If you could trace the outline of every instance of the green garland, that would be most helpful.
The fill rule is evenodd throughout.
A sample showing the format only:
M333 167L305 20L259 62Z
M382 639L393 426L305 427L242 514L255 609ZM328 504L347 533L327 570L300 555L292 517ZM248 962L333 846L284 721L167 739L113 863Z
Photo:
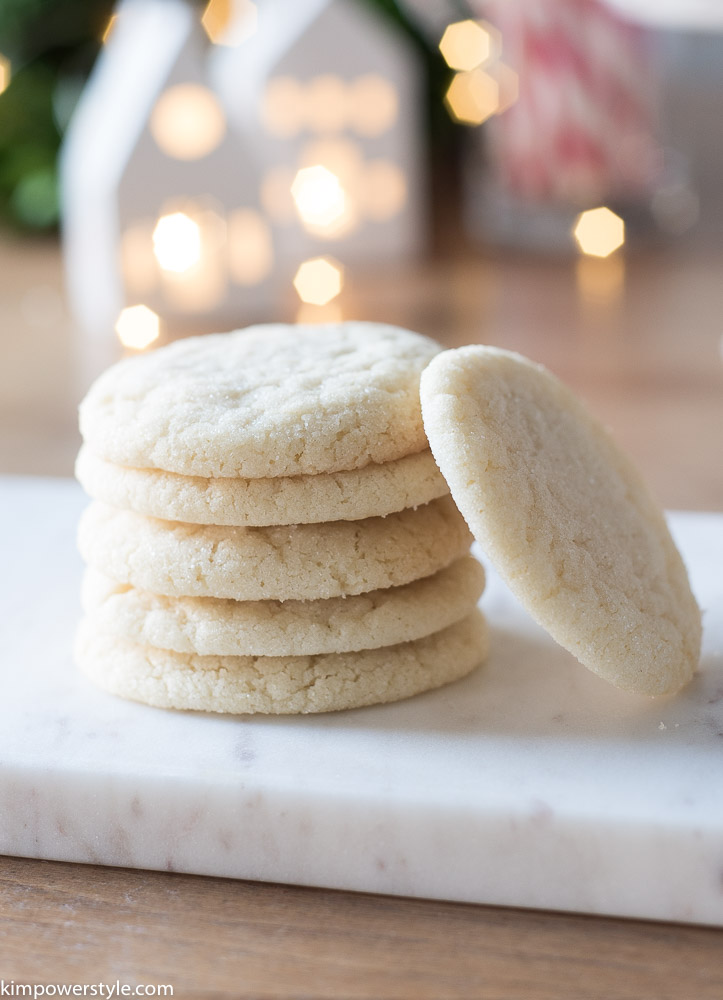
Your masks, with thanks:
M41 231L57 226L59 212L56 162L60 141L79 93L100 48L102 33L112 10L111 0L0 0L0 53L10 61L12 70L10 86L0 95L0 221L18 228Z
M41 232L55 229L59 220L57 158L61 140L77 100L101 46L102 35L112 13L113 0L0 0L0 54L11 61L12 73L10 85L0 95L0 224ZM454 128L443 108L441 97L451 76L435 47L427 42L400 10L395 0L361 0L391 19L406 32L420 54L426 68L428 123L432 152L453 145ZM204 7L204 0L196 0L199 6Z

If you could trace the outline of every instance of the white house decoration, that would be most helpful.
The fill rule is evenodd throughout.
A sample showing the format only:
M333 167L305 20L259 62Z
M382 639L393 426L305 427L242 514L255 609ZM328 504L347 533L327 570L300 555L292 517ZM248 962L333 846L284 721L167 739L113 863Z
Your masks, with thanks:
M122 343L135 350L149 345L155 335L227 327L277 315L291 297L320 304L336 297L349 270L366 262L407 257L419 253L424 230L420 72L415 53L392 25L357 0L267 0L257 8L250 0L237 0L222 31L214 19L213 0L205 12L178 0L127 0L118 8L115 23L72 122L63 153L64 236L70 295L81 324L96 344L99 364L107 359L108 331L115 326Z

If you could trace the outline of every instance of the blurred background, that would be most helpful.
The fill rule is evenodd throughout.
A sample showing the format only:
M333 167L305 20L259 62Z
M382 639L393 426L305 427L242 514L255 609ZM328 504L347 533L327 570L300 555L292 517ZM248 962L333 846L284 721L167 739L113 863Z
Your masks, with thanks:
M0 473L70 475L77 446L76 406L92 377L113 361L184 336L264 322L386 321L427 333L449 346L480 341L518 350L546 364L583 396L642 467L661 501L669 507L723 508L723 4L718 0L140 0L1 0L0 10Z

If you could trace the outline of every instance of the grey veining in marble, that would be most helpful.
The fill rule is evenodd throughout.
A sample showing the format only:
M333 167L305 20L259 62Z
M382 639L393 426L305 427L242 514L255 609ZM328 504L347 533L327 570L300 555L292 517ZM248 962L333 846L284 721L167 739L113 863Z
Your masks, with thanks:
M0 482L0 521L4 535L2 697L0 701L0 851L6 854L161 869L477 902L723 924L723 515L677 514L671 519L705 614L704 654L699 674L682 696L654 700L619 693L583 669L522 612L493 573L482 602L493 628L493 651L488 665L456 685L394 705L315 717L247 718L171 713L117 700L92 688L73 668L71 648L81 567L74 548L75 523L85 500L70 481L7 479Z

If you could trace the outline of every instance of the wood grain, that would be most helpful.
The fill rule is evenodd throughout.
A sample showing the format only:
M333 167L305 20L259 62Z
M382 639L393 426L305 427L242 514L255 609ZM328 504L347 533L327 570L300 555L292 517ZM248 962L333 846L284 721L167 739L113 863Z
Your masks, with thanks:
M524 998L530 1000L601 998L608 1000L719 1000L723 992L723 933L716 930L353 894L162 873L142 872L3 858L0 864L0 973L6 981L170 983L176 997L313 998Z
M177 997L295 998L466 998L524 1000L719 1000L723 995L723 931L708 929L379 897L161 873L126 871L29 860L0 859L0 977L6 981L171 983ZM609 299L582 296L575 262L498 255L422 264L390 274L359 276L344 293L343 315L397 323L435 336L449 346L482 341L518 350L546 364L582 395L636 460L666 507L723 510L723 365L720 352L723 308L722 255L702 254L682 258L648 254L626 260L620 293ZM54 244L0 245L0 472L70 474L78 443L75 408L87 375L87 343L72 322L63 299L59 250ZM275 310L274 319L293 319L295 308L290 299Z

